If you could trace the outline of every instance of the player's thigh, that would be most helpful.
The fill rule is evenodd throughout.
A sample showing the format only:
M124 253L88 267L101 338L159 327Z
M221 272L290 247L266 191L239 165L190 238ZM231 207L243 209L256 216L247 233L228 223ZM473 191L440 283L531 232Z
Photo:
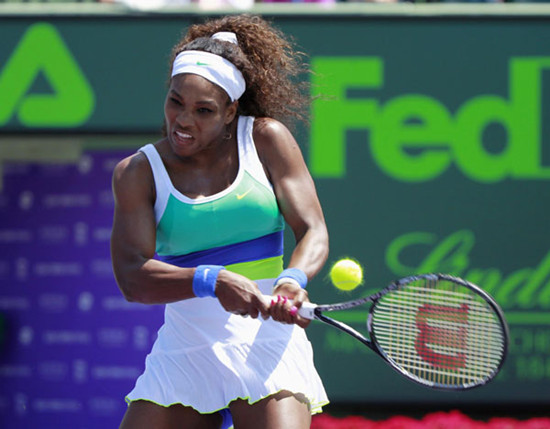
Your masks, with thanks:
M173 405L169 407L164 407L148 401L140 400L131 403L128 408L119 429L190 429L218 429L221 427L222 419L219 413L207 414L201 414L189 407L185 407L180 404Z
M295 394L285 391L281 391L262 400L253 404L249 404L244 400L238 400L231 403L230 408L233 419L235 429L286 429L290 428L297 429L306 429L310 428L311 422L311 413L309 401L301 394Z

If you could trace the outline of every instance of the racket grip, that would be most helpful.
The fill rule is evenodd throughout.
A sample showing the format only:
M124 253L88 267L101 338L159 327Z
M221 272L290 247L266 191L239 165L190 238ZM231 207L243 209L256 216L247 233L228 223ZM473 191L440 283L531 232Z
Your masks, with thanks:
M317 306L317 305L310 302L303 302L303 303L298 312L299 315L304 318L307 319L311 320L315 318L314 310Z
M303 318L311 320L315 318L314 310L317 306L316 304L309 302L303 302L298 312L299 315ZM264 300L268 306L269 306L273 298L272 296L268 295L263 295ZM292 301L288 302L292 305Z

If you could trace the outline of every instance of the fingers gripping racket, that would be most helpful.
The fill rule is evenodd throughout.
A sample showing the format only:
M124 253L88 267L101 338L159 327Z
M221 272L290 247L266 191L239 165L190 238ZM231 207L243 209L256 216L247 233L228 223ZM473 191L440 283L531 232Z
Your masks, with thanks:
M508 347L508 330L502 311L491 297L475 285L459 278L443 274L428 274L408 277L395 281L378 293L352 301L329 305L319 305L304 303L299 312L302 317L321 321L347 333L369 347L401 374L418 383L435 389L462 390L484 385L496 376L502 366ZM325 313L353 308L367 303L371 303L367 321L368 338L346 324L328 317Z

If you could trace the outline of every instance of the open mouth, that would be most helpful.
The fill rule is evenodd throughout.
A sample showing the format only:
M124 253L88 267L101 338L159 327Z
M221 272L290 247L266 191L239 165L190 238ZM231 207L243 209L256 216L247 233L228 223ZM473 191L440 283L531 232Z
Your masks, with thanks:
M178 139L187 141L188 140L193 139L193 136L187 133L181 132L180 131L176 131L175 134Z

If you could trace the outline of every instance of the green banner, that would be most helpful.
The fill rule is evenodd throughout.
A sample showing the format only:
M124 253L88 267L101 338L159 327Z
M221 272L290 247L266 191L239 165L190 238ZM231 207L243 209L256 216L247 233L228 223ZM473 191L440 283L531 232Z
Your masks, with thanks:
M488 386L461 393L434 392L404 380L365 347L337 331L314 323L307 329L314 346L317 365L332 401L483 403L547 403L550 398L550 47L550 15L529 16L467 15L318 15L302 16L273 15L277 26L294 36L301 48L311 56L313 92L319 96L311 106L312 126L297 133L321 198L331 236L330 263L346 255L358 259L366 270L366 285L348 294L335 290L327 280L328 266L310 286L310 299L320 302L344 301L380 289L395 278L415 273L443 272L465 277L492 294L504 310L510 326L510 353L501 374ZM67 132L78 134L118 132L136 136L160 130L170 48L195 15L142 15L105 17L0 18L0 130L6 133ZM353 310L339 316L361 331L365 326L367 310Z

